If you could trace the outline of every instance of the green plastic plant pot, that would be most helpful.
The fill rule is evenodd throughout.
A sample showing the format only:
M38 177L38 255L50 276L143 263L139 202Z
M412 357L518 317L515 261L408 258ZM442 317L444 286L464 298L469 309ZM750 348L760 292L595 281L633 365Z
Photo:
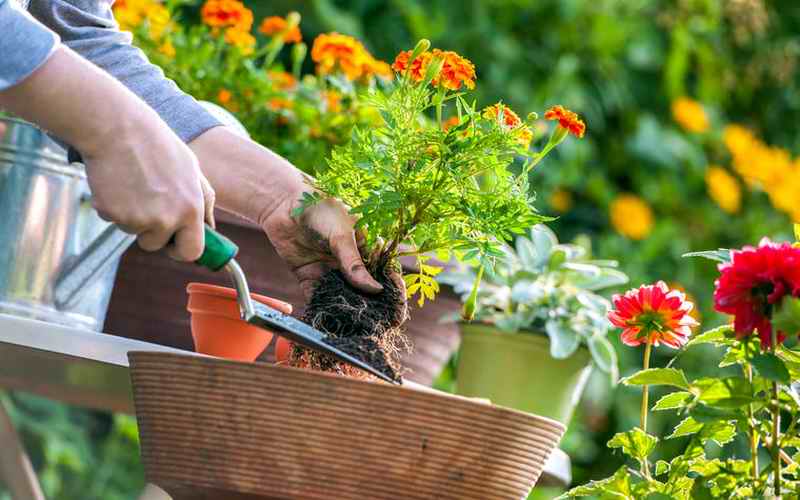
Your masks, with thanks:
M457 370L457 392L463 396L489 399L494 404L548 417L567 425L570 420L588 380L591 370L591 355L586 347L581 347L568 359L555 359L550 356L549 340L545 335L525 332L509 334L489 325L473 324L463 324L462 328L463 336Z

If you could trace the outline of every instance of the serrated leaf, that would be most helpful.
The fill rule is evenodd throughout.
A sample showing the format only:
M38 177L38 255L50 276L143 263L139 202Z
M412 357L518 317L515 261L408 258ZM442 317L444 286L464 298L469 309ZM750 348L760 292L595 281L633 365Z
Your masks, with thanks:
M694 381L691 386L691 392L697 395L698 400L708 405L720 408L738 408L747 405L753 401L753 387L747 380L737 377L727 377L725 378L705 378Z
M664 385L673 386L682 389L689 389L689 384L683 372L673 368L650 368L652 369L643 370L621 380L621 382L627 385Z
M693 395L691 393L684 391L678 391L666 395L659 399L652 408L653 411L684 408L693 399Z
M679 423L674 429L672 433L665 438L667 439L671 439L684 436L691 435L696 433L702 429L704 424L697 421L691 417L687 417Z
M571 498L591 497L592 496L602 499L609 499L618 498L622 500L632 499L630 480L630 474L627 468L623 466L617 470L615 474L607 479L591 481L588 484L576 487L556 498L556 500L561 500Z
M761 377L784 384L788 384L791 380L789 372L783 361L772 353L760 353L751 359L751 362L757 372Z
M703 443L709 440L715 441L719 446L723 446L733 440L736 435L736 428L734 424L724 421L720 421L704 424L699 434L699 437Z
M719 421L724 421L740 419L745 417L744 413L738 410L722 408L718 408L701 404L700 404L693 407L690 411L690 415L697 421L704 423L709 423Z
M670 468L670 464L667 462L663 460L658 460L655 465L654 475L659 476L669 472Z
M658 441L658 437L648 434L639 428L635 428L629 431L617 433L606 445L610 448L618 448L622 449L623 453L641 462L645 460L654 449Z
M724 325L707 331L693 337L689 341L685 346L688 347L700 344L708 344L708 343L719 346L729 344L727 334L733 331L732 325Z

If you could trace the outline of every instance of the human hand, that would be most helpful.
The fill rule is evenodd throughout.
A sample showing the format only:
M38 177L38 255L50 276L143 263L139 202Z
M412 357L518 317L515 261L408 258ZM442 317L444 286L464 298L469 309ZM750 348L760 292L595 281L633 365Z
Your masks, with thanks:
M298 279L305 295L309 297L319 278L330 269L339 269L352 285L368 293L377 293L383 288L374 280L365 267L359 247L363 241L354 229L355 220L344 204L335 200L326 200L306 210L300 218L291 217L292 210L297 207L304 192L312 190L303 174L287 161L269 150L223 127L217 127L206 132L189 144L198 157L202 167L217 192L219 206L256 222L262 227L280 256L286 261Z

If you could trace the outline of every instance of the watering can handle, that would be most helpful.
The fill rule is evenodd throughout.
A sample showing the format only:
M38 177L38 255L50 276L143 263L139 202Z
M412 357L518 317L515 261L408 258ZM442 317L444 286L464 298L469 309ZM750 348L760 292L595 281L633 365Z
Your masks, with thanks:
M80 292L92 283L106 267L106 264L113 261L121 256L134 240L136 236L125 233L114 225L109 225L81 255L78 259L68 264L61 272L54 286L54 297L56 306L60 309L68 309L80 296ZM229 263L238 253L238 247L231 241L206 224L205 229L205 245L203 253L195 263L212 271L219 271Z

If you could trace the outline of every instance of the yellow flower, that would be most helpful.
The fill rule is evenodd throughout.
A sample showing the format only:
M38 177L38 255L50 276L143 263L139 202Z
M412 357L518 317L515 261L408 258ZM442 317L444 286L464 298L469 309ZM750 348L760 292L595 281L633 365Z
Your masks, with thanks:
M654 223L654 217L651 209L647 203L639 197L632 194L622 194L612 201L610 208L610 220L612 225L617 232L624 236L634 240L641 240L647 237L652 230Z
M681 97L672 102L672 114L675 121L685 129L690 132L699 133L707 132L710 126L709 120L703 106L699 103L687 97Z
M557 189L550 195L549 202L550 206L559 213L565 213L569 211L573 204L573 199L572 195L569 191L562 189Z
M159 3L154 3L146 7L145 15L149 23L149 35L152 40L160 40L170 23L170 14L167 8L163 5Z
M176 54L176 50L174 46L171 41L167 40L158 48L158 52L170 58L174 58Z
M256 45L256 39L248 32L233 27L227 29L225 32L225 41L230 44L236 46L240 50L243 55L249 55L253 53Z
M705 180L709 196L725 211L729 213L734 214L740 210L741 204L741 191L740 186L736 179L726 170L718 166L709 166L705 176Z

